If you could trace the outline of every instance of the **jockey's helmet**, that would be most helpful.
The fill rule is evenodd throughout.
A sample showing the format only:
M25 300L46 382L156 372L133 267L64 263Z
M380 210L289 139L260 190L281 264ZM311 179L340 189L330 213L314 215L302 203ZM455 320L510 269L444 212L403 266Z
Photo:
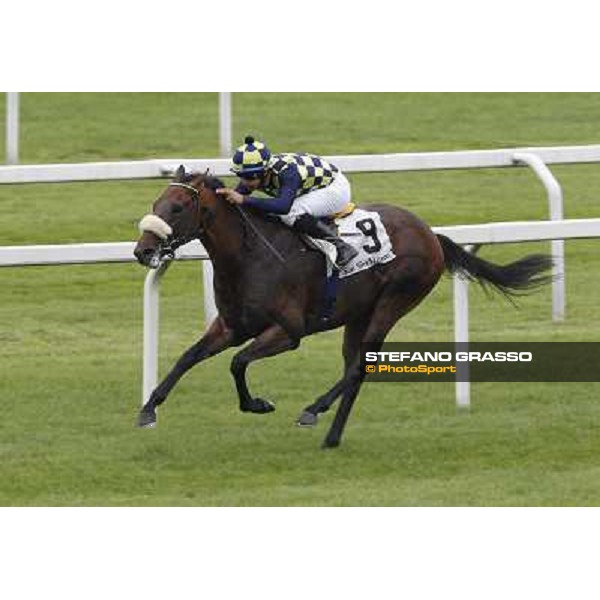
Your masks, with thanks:
M239 177L252 176L261 176L267 166L271 156L271 152L263 142L257 141L251 136L247 136L244 141L244 144L237 149L233 157L233 168L230 170Z

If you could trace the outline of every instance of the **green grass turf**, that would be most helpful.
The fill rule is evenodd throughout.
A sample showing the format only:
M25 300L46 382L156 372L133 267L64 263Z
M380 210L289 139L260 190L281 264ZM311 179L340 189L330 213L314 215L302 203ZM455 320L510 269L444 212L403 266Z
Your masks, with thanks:
M598 384L473 384L473 408L468 415L455 411L453 384L371 384L364 387L340 449L326 453L318 448L333 415L328 414L314 431L294 428L295 416L337 377L340 367L340 331L305 339L299 351L254 364L248 373L252 391L277 403L277 412L264 416L240 415L229 368L232 350L193 370L174 391L154 432L132 428L140 399L143 270L133 264L41 268L0 270L0 376L2 416L0 423L0 505L597 505L600 501ZM508 146L597 143L598 94L235 94L234 127L238 139L250 130L266 137L275 150L294 148L327 153L377 152L485 148ZM217 155L217 94L23 94L21 161L34 163ZM0 186L0 244L120 241L136 238L136 223L165 184L159 181ZM404 204L433 225L546 218L546 196L538 180L526 169L351 175L356 200ZM471 295L471 337L478 341L598 341L600 324L597 241L567 242L567 321L552 324L549 288L522 300L516 310L498 297L489 298L474 286ZM162 287L161 371L165 373L183 349L196 340L203 325L200 265L187 263L171 267ZM446 277L428 299L394 328L390 340L452 340L451 284ZM600 165L553 167L563 187L567 217L596 217ZM545 243L484 248L481 255L501 263L550 246Z

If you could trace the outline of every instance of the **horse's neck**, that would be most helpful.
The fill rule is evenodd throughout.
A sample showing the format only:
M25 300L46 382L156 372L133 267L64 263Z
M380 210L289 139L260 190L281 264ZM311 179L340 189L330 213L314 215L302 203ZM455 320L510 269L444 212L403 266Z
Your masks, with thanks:
M200 239L207 251L214 265L236 265L243 259L244 225L236 207L229 205L226 201L218 199L213 206L209 223L201 234Z
M213 263L215 270L234 271L239 272L245 269L249 261L255 260L257 251L272 252L270 241L281 228L286 229L284 225L274 220L269 220L259 217L255 212L233 206L221 201L215 205L211 225L199 236Z
M200 234L200 240L207 251L214 265L233 263L237 262L240 252L242 231L230 214L217 205L216 205L211 218L211 223Z

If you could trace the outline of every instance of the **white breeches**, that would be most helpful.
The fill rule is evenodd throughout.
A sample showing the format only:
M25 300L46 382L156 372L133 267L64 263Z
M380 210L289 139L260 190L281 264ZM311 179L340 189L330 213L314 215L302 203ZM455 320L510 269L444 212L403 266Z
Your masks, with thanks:
M281 220L288 226L292 226L299 216L305 214L310 214L316 217L322 217L329 216L341 211L351 200L351 191L350 184L347 178L340 172L336 176L333 182L327 187L315 190L299 197L295 200L288 214L284 215L280 215Z

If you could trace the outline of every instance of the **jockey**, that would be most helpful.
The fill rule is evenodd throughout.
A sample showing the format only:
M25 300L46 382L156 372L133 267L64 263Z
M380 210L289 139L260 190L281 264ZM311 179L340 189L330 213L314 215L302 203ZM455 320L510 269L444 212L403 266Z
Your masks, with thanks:
M236 189L222 188L216 191L232 204L244 204L265 212L278 215L282 222L299 232L332 243L337 251L337 267L344 267L356 257L358 252L340 238L334 224L321 220L343 210L350 201L351 192L349 181L338 168L318 156L307 154L272 154L265 144L248 135L233 156L233 171L241 180ZM271 198L252 197L251 192L261 191Z

